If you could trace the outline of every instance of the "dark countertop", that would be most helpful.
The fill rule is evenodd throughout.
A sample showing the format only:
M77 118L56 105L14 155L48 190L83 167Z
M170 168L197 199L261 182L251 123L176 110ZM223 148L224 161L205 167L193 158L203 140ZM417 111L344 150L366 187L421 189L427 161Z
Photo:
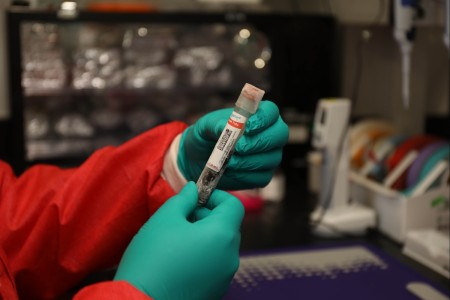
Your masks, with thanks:
M393 241L376 230L369 230L364 236L354 237L347 236L340 238L321 238L314 236L310 233L309 220L309 214L307 208L313 205L314 199L303 193L302 202L290 199L286 199L281 202L267 202L261 210L256 212L247 212L243 221L241 229L241 254L249 253L261 251L297 247L310 246L314 247L324 245L362 242L378 248L385 252L393 258L417 272L444 290L450 290L448 279L402 254L402 245ZM62 300L70 299L75 294L77 290L86 285L101 281L113 279L115 270L109 270L104 272L91 275L70 293L58 299Z
M242 253L263 250L304 246L315 246L335 244L362 242L375 247L386 253L401 263L416 271L435 284L445 290L450 290L450 280L438 273L413 260L402 253L402 245L374 229L368 230L365 235L356 237L350 236L335 238L325 238L312 235L310 230L308 214L304 211L305 206L301 204L285 203L282 202L278 203L266 203L264 207L260 212L248 213L244 219L241 230L242 234L241 247Z

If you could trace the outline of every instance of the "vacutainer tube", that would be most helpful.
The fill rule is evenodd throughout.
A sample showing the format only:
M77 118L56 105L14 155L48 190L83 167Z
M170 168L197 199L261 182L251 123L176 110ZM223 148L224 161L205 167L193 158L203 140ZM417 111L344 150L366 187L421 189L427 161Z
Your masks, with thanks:
M257 111L260 102L265 92L254 86L246 83L243 88L237 100L233 111L214 148L196 184L199 196L198 203L199 206L204 206L207 202L212 192L215 188L224 172L238 140L244 132L246 123L249 117Z

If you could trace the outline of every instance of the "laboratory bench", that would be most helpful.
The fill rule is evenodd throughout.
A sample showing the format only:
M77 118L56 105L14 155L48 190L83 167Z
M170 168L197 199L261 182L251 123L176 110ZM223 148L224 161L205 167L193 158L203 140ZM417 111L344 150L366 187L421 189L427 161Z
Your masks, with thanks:
M266 203L261 211L247 214L244 219L241 229L242 234L241 247L241 268L251 270L243 272L257 278L255 286L266 290L266 294L274 293L275 288L283 287L285 291L279 294L278 299L300 299L295 296L296 291L302 291L301 287L291 288L295 284L304 286L306 299L330 299L325 294L332 294L340 289L337 278L343 281L342 289L352 289L352 279L359 287L355 289L355 293L345 292L336 298L350 299L420 299L406 291L407 284L411 282L426 282L449 297L450 283L449 279L403 254L402 249L403 245L393 240L383 233L375 229L370 229L362 236L344 236L332 238L319 237L313 234L310 225L308 208L313 207L316 201L314 197L301 190L294 199L285 199L281 202L272 202ZM337 272L338 276L330 275L332 279L327 281L327 275L322 275L315 281L304 276L295 282L288 272L298 272L287 266L292 261L286 260L282 256L293 256L299 254L297 260L312 258L316 259L325 258L327 250L332 256L335 249L355 249L361 247L387 263L388 268L371 277L362 271L354 277L345 279L345 274ZM273 268L284 274L285 285L276 285L260 279L261 274L255 275L251 273L256 261L263 262L260 258L265 256L268 261L281 260L277 263L273 263ZM232 283L234 289L226 299L257 299L262 294L239 292L239 277L238 284ZM385 290L383 298L373 295L369 297L362 296L368 286L367 293L375 292L381 288ZM308 285L331 290L314 297L313 288ZM378 287L369 286L368 277L377 283ZM289 271L282 271L285 267ZM389 289L393 291L391 296ZM324 259L331 261L335 259ZM439 299L433 297L428 299Z
M442 291L449 293L449 280L443 276L422 265L406 256L402 252L402 246L376 230L370 230L363 236L349 236L338 238L323 238L312 235L310 231L309 218L305 208L314 204L315 200L313 196L299 192L296 202L291 199L275 202L266 202L260 211L246 212L241 228L241 257L245 258L254 254L260 255L295 251L297 249L311 251L356 245L366 245L377 253L387 257L402 267L423 278ZM59 299L69 299L80 288L86 285L105 280L110 280L114 274L114 269L91 275L69 294ZM228 296L224 299L233 299L238 300L257 299L253 296L243 297ZM285 298L280 294L278 299L294 299L289 297Z
M241 252L244 254L248 252L251 253L260 251L287 250L298 248L320 248L328 246L335 246L356 244L360 243L369 245L376 248L390 256L399 262L419 273L443 289L450 291L450 280L406 256L402 252L402 245L375 229L369 229L364 236L350 236L331 238L318 237L312 234L309 222L309 214L303 210L305 204L288 204L282 203L266 203L263 209L259 212L247 214L244 219L241 229L242 234L241 245ZM312 202L307 196L304 202Z

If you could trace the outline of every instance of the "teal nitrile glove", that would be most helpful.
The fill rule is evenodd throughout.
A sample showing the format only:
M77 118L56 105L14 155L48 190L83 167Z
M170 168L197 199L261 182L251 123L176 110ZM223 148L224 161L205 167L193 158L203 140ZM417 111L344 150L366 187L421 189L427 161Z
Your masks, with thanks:
M223 191L217 190L213 192L206 207L197 208L198 195L196 185L190 181L177 195L169 199L147 222L134 237L123 256L114 279L126 281L156 300L209 300L220 299L226 292L239 264L240 227L244 212L242 204L233 196ZM197 220L191 223L191 217Z
M269 182L275 170L282 158L282 149L288 139L288 127L280 116L278 107L272 102L267 100L261 102L257 111L247 122L244 134L236 144L235 151L218 185L219 189L232 190L247 189L266 186ZM178 158L178 165L182 173L188 181L197 181L217 141L233 110L229 108L211 112L202 117L193 125L189 127L183 132L180 144Z

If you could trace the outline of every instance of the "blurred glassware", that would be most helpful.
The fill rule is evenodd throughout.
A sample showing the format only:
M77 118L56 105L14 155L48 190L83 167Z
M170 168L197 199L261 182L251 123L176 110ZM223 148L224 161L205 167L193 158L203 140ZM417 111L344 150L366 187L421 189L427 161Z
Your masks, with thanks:
M92 145L92 141L88 139L47 139L45 140L39 140L31 141L27 146L27 159L31 160L42 159L51 159L63 157L72 156L87 155L93 151Z
M225 56L229 49L226 34L227 30L225 26L220 24L215 24L208 26L198 25L184 26L180 32L180 43L176 50L173 60L173 64L179 73L184 75L181 80L183 85L198 87L203 85L206 87L211 86L220 87L224 87L230 84L231 76L229 66L226 65Z
M272 53L271 47L268 39L264 34L251 26L235 26L234 31L233 44L234 62L240 71L239 76L244 77L243 80L252 82L262 88L267 89L270 85L268 78L268 68Z
M222 72L222 76L214 76L214 71L218 70L223 60L223 54L217 47L211 46L201 46L197 47L183 48L177 51L174 58L174 65L179 68L188 68L190 71L189 75L191 85L198 86L208 84L208 80L212 81L212 79L221 79L227 82L221 82L225 85L231 77L226 74L226 71L220 70Z
M125 70L126 80L126 87L131 88L140 88L151 87L163 90L166 89L170 89L174 87L176 79L176 75L173 69L166 65L156 66L149 66L145 67L141 65L134 65L130 66L127 66Z
M30 110L27 110L25 114L25 131L27 138L32 139L38 139L46 136L49 134L50 126L50 122L47 116L43 113L38 112Z
M121 70L122 60L119 49L87 48L85 49L79 49L75 54L75 62L73 72L73 86L77 89L87 89L91 88L96 89L100 89L120 86L123 78L123 71Z
M126 86L130 88L140 88L151 87L161 89L169 89L174 87L176 79L176 74L170 64L170 60L174 49L177 45L175 28L172 24L164 26L160 25L151 26L145 25L139 25L127 30L124 36L122 44L123 48L124 59L126 66L125 72L126 80Z
M64 61L63 49L60 43L59 33L59 29L56 24L44 23L25 23L21 29L22 31L21 38L23 46L22 49L23 64L22 85L30 94L32 90L39 90L60 89L65 85L67 78L67 70Z
M85 22L79 25L77 37L76 37L78 46L82 48L98 47L99 48L120 48L122 43L124 34L126 29L123 25L112 24L90 23Z
M66 138L73 137L78 137L83 138L92 137L95 132L94 128L83 115L76 113L70 113L61 116L55 123L55 132Z
M73 78L73 87L77 89L100 89L116 87L120 87L124 76L123 69L123 60L121 51L121 47L124 31L122 27L118 26L111 26L87 23L81 26L78 31L78 44L73 56L74 64L72 72Z
M102 130L112 130L120 127L124 122L124 118L121 113L115 110L109 109L97 109L91 113L90 118L91 122L97 127Z
M250 25L240 24L228 24L188 25L180 23L156 24L106 24L85 22L65 25L57 24L29 23L22 27L25 47L23 51L24 65L23 84L25 88L44 89L61 89L49 94L43 93L37 97L26 97L25 101L29 111L25 119L27 159L55 158L70 155L83 155L106 145L119 145L135 135L166 121L181 120L191 124L204 114L217 109L234 105L233 93L241 88L240 82L251 82L265 89L270 88L268 78L271 55L271 49L264 35ZM76 90L64 89L70 74L69 85Z
M265 35L251 26L239 25L226 26L221 23L208 26L185 26L180 34L180 44L175 53L173 63L180 74L186 74L183 78L187 85L225 88L229 88L232 82L252 82L264 88L269 88L268 73L268 65L271 58L271 50L269 42Z
M26 153L27 159L30 160L41 159L47 157L57 157L57 153L55 152L55 148L52 142L48 140L35 140L27 142Z
M168 24L166 25L142 25L134 26L126 30L122 42L122 46L125 52L125 57L128 62L143 63L147 65L155 65L167 63L171 56L171 52L177 47L178 43L176 39L177 31L177 26Z
M235 29L236 31L233 40L233 44L236 55L235 58L236 63L241 66L246 68L250 68L263 69L271 58L271 49L268 40L264 34L253 28L249 26L239 27Z

